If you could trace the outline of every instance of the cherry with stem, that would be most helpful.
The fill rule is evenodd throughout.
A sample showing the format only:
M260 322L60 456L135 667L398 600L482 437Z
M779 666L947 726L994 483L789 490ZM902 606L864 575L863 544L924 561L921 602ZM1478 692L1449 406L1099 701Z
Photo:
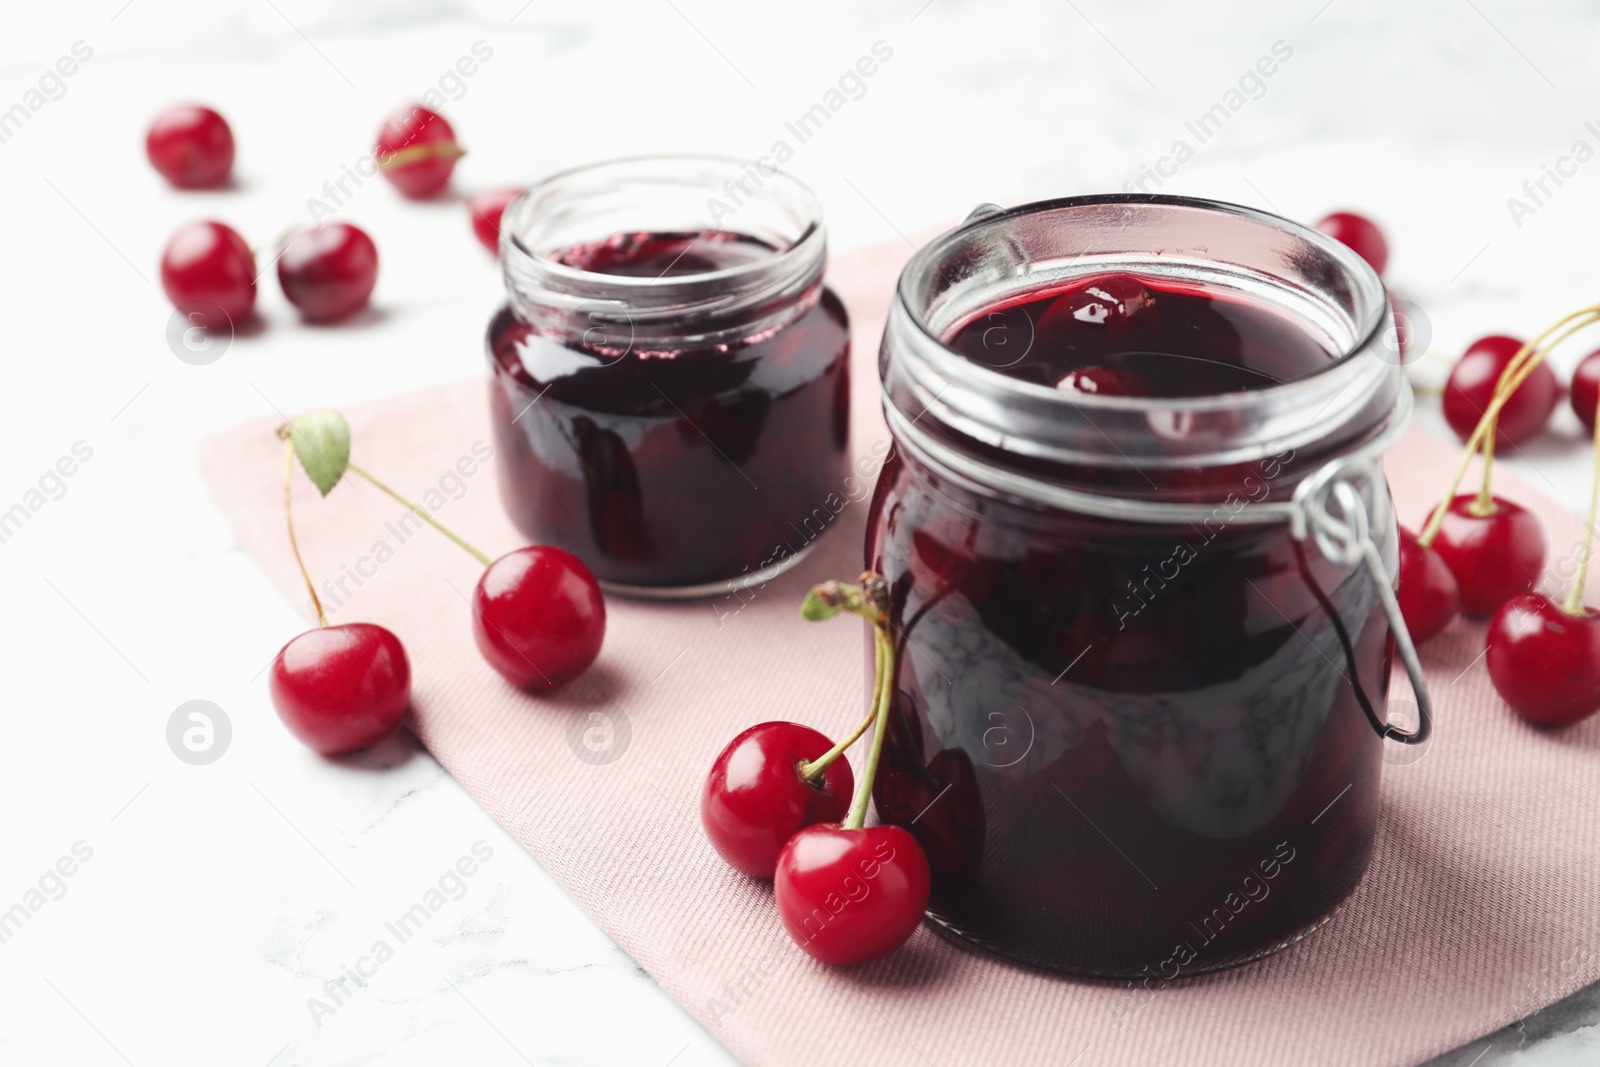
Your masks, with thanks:
M1464 441L1471 435L1512 361L1522 349L1523 341L1508 335L1488 335L1472 343L1452 367L1441 393L1441 410L1451 429ZM1491 439L1495 447L1515 446L1542 431L1559 400L1561 388L1547 362L1531 367L1527 377L1508 400L1498 415Z
M882 755L893 701L897 657L889 614L887 584L881 576L868 571L858 587L830 581L812 589L801 608L804 619L823 621L843 612L859 615L873 626L875 657L871 743L862 778L843 823L817 823L794 833L779 855L774 877L775 898L781 918L792 940L811 956L827 964L848 965L881 957L904 943L918 927L930 890L930 868L922 847L910 833L897 825L865 826L874 780Z
M428 511L349 459L349 427L337 412L323 411L293 421L285 432L308 475L325 496L348 470L404 506L484 566L471 601L474 636L478 649L490 666L518 688L541 689L555 687L583 673L598 656L603 642L606 616L604 598L592 573L576 556L551 546L526 546L494 559L433 517Z
M318 627L291 639L275 657L269 672L269 692L275 708L288 729L304 744L323 755L333 756L365 748L386 738L398 727L410 703L410 665L402 643L389 629L370 623L330 625L302 556L292 516L292 479L296 446L285 431L284 512L291 551L317 617Z
M455 164L465 153L459 144L450 123L440 114L422 105L411 105L394 112L385 122L378 135L375 152L380 172L405 196L416 199L432 196L448 185Z
M1434 510L1415 542L1421 553L1437 552L1457 582L1460 608L1469 615L1488 616L1493 614L1505 603L1532 588L1542 571L1546 552L1545 538L1536 517L1516 504L1492 494L1492 476L1497 422L1504 408L1530 374L1543 365L1549 352L1572 335L1600 320L1600 305L1591 305L1564 317L1519 347L1504 368L1492 397L1468 440L1443 502ZM1477 493L1457 493L1474 454L1483 456L1483 479ZM1425 592L1411 594L1437 604L1447 599L1446 590L1431 585ZM1436 567L1413 566L1414 575L1438 575Z
M1583 604L1587 573L1592 558L1595 523L1600 517L1600 417L1593 428L1594 465L1588 516L1583 540L1579 548L1579 565L1572 587L1560 605L1542 594L1526 593L1505 601L1490 622L1485 656L1489 677L1502 698L1521 717L1539 725L1564 727L1600 711L1600 613Z
M866 718L836 745L813 728L790 722L764 722L738 734L716 758L702 790L701 821L714 848L730 865L753 878L773 878L779 854L798 831L818 823L838 823L847 818L856 787L849 762L841 757L877 722L880 687L887 671L886 649L882 642L875 642L875 683ZM809 595L801 613L808 618L827 618L841 610L887 621L857 588L827 582Z
M1491 437L1500 412L1524 380L1545 358L1549 351L1575 333L1600 320L1600 305L1591 305L1566 316L1522 346L1505 368L1495 393L1478 424L1466 443L1463 454L1445 495L1448 500L1455 496L1474 455L1482 450L1485 439ZM1435 511L1417 539L1426 547L1431 547L1443 523L1443 507ZM1487 461L1492 459L1492 452L1486 452L1485 488L1488 484ZM1568 327L1546 345L1545 340L1564 328Z

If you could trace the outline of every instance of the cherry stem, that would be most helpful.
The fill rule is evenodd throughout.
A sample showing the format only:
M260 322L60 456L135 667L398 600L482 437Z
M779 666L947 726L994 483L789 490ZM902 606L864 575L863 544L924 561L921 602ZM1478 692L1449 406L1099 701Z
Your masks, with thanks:
M872 624L874 639L874 686L869 718L847 738L817 760L799 765L800 774L807 779L830 764L861 736L869 722L875 727L864 772L843 825L843 829L858 830L863 828L875 778L886 737L895 688L897 652L889 616L890 607L887 582L880 574L869 571L860 575L859 586L835 581L824 582L811 589L801 607L801 616L810 621L824 621L844 612L860 616Z
M894 689L893 684L894 647L886 625L874 625L874 634L877 659L880 664L875 681L876 721L865 769L843 827L847 830L858 830L863 828L885 739Z
M284 511L290 544L295 561L317 615L319 627L326 628L329 624L325 613L301 554L297 539L292 515L291 500L291 488L295 453L292 439L285 437L285 446L284 489L283 493Z
M885 669L881 644L875 640L875 661L874 690L867 715L852 732L817 759L803 762L798 767L801 778L809 783L815 784L826 771L828 767L857 741L876 722L879 680Z
M469 553L486 567L491 566L493 561L489 556L431 517L422 507L403 496L354 463L349 463L347 469L364 479L409 509L425 522Z
M886 586L881 577L872 572L862 574L860 587L835 581L824 582L811 589L802 605L801 616L811 621L824 621L841 612L858 615L873 625L877 631L888 633ZM848 736L817 759L800 763L798 769L800 776L809 783L814 783L839 756L858 740L877 719L878 690L886 669L881 648L875 642L874 690L866 718Z
M1483 462L1483 476L1479 494L1471 506L1474 513L1480 517L1487 517L1497 512L1499 508L1493 503L1491 474L1495 455L1494 434L1485 435L1482 448Z
M1485 439L1491 440L1499 413L1522 383L1556 346L1574 334L1600 321L1600 305L1591 305L1565 316L1521 347L1508 363L1497 384L1495 394L1469 439L1443 500L1433 513L1417 539L1422 546L1430 547L1436 537L1473 457L1481 450L1485 453L1487 467L1492 460L1492 444L1486 447ZM1570 324L1574 323L1545 345L1544 340ZM1488 473L1486 469L1484 493L1488 492ZM1484 500L1481 494L1476 505Z
M1597 413L1594 435L1595 460L1588 517L1580 550L1580 561L1574 584L1561 608L1566 614L1578 617L1584 615L1584 596L1587 573L1592 555L1592 544L1597 516L1600 516L1600 403L1597 403Z
M412 164L442 158L459 159L467 153L453 140L405 146L379 158L378 163L381 170L391 170Z

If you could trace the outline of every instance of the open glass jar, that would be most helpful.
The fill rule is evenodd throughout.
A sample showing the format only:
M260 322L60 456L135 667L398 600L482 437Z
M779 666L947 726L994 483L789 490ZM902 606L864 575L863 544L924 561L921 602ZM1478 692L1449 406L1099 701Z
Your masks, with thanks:
M1398 545L1391 501L1376 460L1408 418L1410 390L1383 337L1390 317L1382 283L1354 253L1311 229L1247 208L1171 197L1100 196L981 211L919 252L900 277L880 361L885 410L896 446L879 479L868 520L866 565L887 577L900 650L890 733L874 797L881 819L906 826L924 844L935 878L930 914L953 933L1005 957L1072 974L1170 979L1238 964L1283 948L1319 926L1357 885L1369 861L1377 818L1383 737L1413 743L1427 736L1427 698L1391 589ZM1417 686L1421 718L1414 732L1388 725L1385 694L1397 644Z
M822 280L827 243L818 203L800 182L767 166L714 156L630 158L571 170L529 188L502 216L500 253L510 300L490 325L491 403L503 503L524 537L572 551L610 591L649 597L727 592L728 583L763 580L797 561L833 514L823 504L844 480L848 461L848 327L844 306Z

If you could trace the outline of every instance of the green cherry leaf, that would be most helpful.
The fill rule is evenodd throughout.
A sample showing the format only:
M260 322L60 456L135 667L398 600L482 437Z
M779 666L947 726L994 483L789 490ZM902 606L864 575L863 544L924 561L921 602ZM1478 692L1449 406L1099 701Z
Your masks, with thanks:
M336 411L325 409L296 417L283 431L291 441L302 468L324 497L335 487L349 466L350 434L346 419Z
M839 614L842 608L835 597L828 597L818 588L813 588L806 596L800 608L801 617L809 621L824 621L832 618Z

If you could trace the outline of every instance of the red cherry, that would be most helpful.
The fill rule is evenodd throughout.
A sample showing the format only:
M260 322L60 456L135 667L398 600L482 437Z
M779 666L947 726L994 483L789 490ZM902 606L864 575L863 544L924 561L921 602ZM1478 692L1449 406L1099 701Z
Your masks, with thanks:
M929 866L921 848L911 834L896 825L847 830L831 823L803 828L790 839L777 860L774 889L779 913L793 941L812 957L836 966L858 963L881 957L903 944L917 928L927 904L930 885Z
M706 832L717 852L733 867L754 878L772 879L780 851L795 833L811 824L843 821L854 793L854 778L847 759L836 757L814 785L801 778L797 766L829 752L834 745L826 736L806 726L787 722L765 722L744 730L725 747L714 762L702 793L701 812Z
M379 132L376 149L380 170L406 197L424 198L437 192L447 184L457 159L464 154L448 121L434 111L418 105L402 108L389 117Z
M1461 596L1457 580L1441 556L1431 548L1421 545L1410 530L1400 527L1400 544L1398 598L1403 616L1414 643L1421 644L1447 627L1460 610Z
M410 700L410 665L402 644L390 630L367 622L324 627L303 633L288 642L274 660L268 677L271 699L285 725L303 744L324 755L337 755L373 745L389 735L399 725Z
M378 265L377 251L371 238L358 227L342 223L333 223L322 227L303 230L289 239L277 265L278 278L286 297L309 322L329 322L348 316L366 304L375 285Z
M1491 335L1478 340L1469 347L1451 371L1442 397L1443 411L1447 422L1463 441L1468 440L1491 402L1502 373L1523 343L1515 338L1502 335ZM1503 407L1497 420L1495 442L1497 446L1520 443L1537 434L1546 424L1560 397L1560 386L1547 363L1540 363L1522 383Z
M1574 411L1590 435L1594 432L1597 408L1600 403L1600 349L1585 357L1575 370L1571 384L1569 398Z
M504 188L475 194L466 200L471 215L473 230L478 240L492 253L498 254L500 223L506 207L523 193L521 188Z
M177 231L169 241L161 261L161 279L169 299L207 329L227 328L244 320L252 311L256 296L254 256L242 237L230 227L217 222L202 221L188 224Z
M1387 242L1382 232L1376 224L1364 216L1349 212L1335 212L1324 217L1315 224L1315 228L1348 246L1369 263L1375 272L1381 275L1386 267L1389 253Z
M1055 388L1068 395L1085 394L1089 395L1142 397L1149 395L1149 385L1142 376L1121 368L1100 366L1089 366L1070 371L1055 382Z
M1039 320L1035 335L1048 338L1056 334L1081 333L1081 324L1099 325L1113 331L1128 329L1141 324L1151 324L1155 299L1148 289L1134 276L1126 274L1107 274L1095 276L1062 293L1049 306Z
M529 546L509 553L492 562L477 584L473 605L474 632L479 650L491 666L514 685L523 688L550 688L583 673L598 656L604 637L606 615L604 599L596 579L582 561L566 551L548 546Z
M1531 590L1542 573L1547 544L1537 517L1520 506L1495 495L1490 514L1477 514L1477 494L1460 494L1453 498L1432 547L1453 574L1459 587L1461 610L1471 616L1486 617L1496 612L1507 600Z
M148 130L146 141L147 156L154 168L174 186L187 189L217 186L228 178L235 156L235 146L231 129L221 115L206 106L181 105L170 108L155 119Z
M1499 694L1522 717L1538 724L1556 726L1577 722L1600 709L1600 612L1584 607L1582 615L1570 615L1544 595L1527 593L1506 601L1495 614L1488 628L1486 659L1489 676Z
M962 749L944 749L934 754L925 767L892 764L886 758L875 779L873 801L881 818L907 827L923 849L931 871L936 871L943 880L973 880L980 871L987 831L983 803L971 757Z

